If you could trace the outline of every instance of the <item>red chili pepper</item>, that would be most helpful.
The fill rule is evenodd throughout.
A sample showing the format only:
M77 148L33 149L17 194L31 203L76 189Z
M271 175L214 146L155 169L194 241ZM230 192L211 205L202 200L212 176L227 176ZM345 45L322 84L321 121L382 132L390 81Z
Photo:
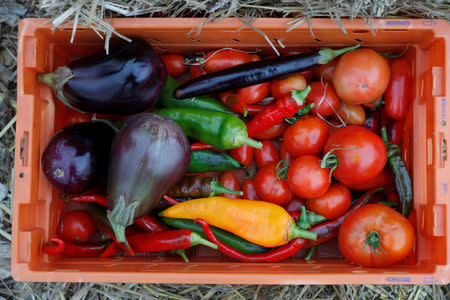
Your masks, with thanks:
M253 159L254 153L254 148L250 146L246 145L245 145L229 150L229 155L247 167L250 165Z
M115 242L112 242L99 256L99 257L104 258L115 256L117 254L123 251L123 250L119 243Z
M245 111L243 107L240 103L238 99L237 95L230 91L227 92L219 93L219 97L220 101L234 112L240 114L245 114ZM253 104L245 104L246 112L247 110L247 115L255 115L260 112L264 110L267 106L263 105Z
M179 203L179 201L169 196L165 195L163 197L164 201L165 200L171 204L174 205L178 203Z
M304 90L298 90L292 91L292 95L283 97L275 102L275 104L269 105L261 112L258 113L252 120L247 123L247 131L249 136L252 137L257 134L273 126L282 122L286 118L290 118L294 116L296 112L304 106L306 97L311 89L308 85Z
M104 232L110 237L112 238L114 242L117 242L114 232L107 218L106 210L98 206L93 205L89 205L88 208L89 215L93 218L92 219L96 224L99 229ZM120 243L121 247L128 253L132 256L134 256L134 252L131 248L127 242L123 243Z
M388 123L388 135L390 143L399 146L402 142L403 133L404 127L404 120L394 120L390 119Z
M300 212L294 211L288 211L289 215L293 218L293 220L297 223L300 217Z
M54 255L56 254L60 254L64 256L81 257L94 257L99 255L103 252L110 242L106 241L94 243L76 243L64 241L60 239L56 238L51 238L49 242L44 245L42 251L45 253Z
M365 193L364 195L360 197L357 201L345 214L338 218L334 220L327 222L321 223L312 227L310 231L317 233L317 241L308 240L305 247L312 247L323 243L337 236L339 231L339 227L348 216L354 211L358 208L368 203L376 192L380 191L382 189L375 189Z
M244 180L242 187L243 193L244 191L243 199L254 200L259 200L259 197L257 196L255 184L255 180L252 178L248 178Z
M391 68L390 79L388 86L384 94L386 114L392 119L398 120L402 120L405 118L411 98L410 91L411 93L411 68L410 64L406 58L402 57L392 61L390 68Z
M296 238L292 240L288 243L284 245L268 251L264 253L254 254L246 254L239 251L223 243L217 239L208 224L204 220L200 219L197 219L194 221L200 223L206 236L208 240L218 245L218 250L222 253L232 258L238 259L245 262L278 262L282 260L290 257L296 254L305 244L305 240L300 238Z
M146 252L144 253L181 249L186 249L201 244L216 249L216 245L206 240L199 235L186 229L179 230L175 230L160 232L137 234L126 238L135 252Z
M168 229L165 225L160 222L155 218L151 216L145 216L134 220L134 224L145 230L147 232L159 232L168 230Z
M103 207L107 207L108 206L107 202L107 198L105 195L97 194L92 194L94 195L89 195L71 196L67 198L71 201L82 203L91 202L92 202L96 203L103 206Z
M213 146L209 145L202 142L197 142L192 144L191 145L191 150L198 150L213 149L217 149Z

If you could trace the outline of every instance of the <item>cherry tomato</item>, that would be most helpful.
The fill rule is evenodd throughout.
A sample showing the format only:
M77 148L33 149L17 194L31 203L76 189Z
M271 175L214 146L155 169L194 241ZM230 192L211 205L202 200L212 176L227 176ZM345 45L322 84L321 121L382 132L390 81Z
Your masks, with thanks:
M225 187L232 190L241 190L241 188L238 180L234 173L230 171L224 171L222 175L220 176L219 180L220 184L221 184ZM219 195L220 196L235 199L239 199L243 196L224 193Z
M306 203L307 209L323 216L328 220L332 220L341 216L350 208L352 200L350 191L346 186L340 183L336 182L331 184L327 191L321 196L317 198L309 199Z
M293 194L288 185L286 179L277 176L277 163L270 163L261 168L257 174L255 178L255 186L258 197L261 200L273 203L280 205L285 205L293 199Z
M193 79L199 77L199 76L207 74L207 72L203 64L201 65L195 65L191 66L190 71L190 78Z
M394 264L403 259L409 254L414 244L415 236L413 228L407 219L391 208L385 205L379 204L368 204L361 207L356 210L346 218L340 227L338 238L339 248L344 257L357 264L369 267L374 267L388 266Z
M338 62L334 71L332 81L335 89L340 99L345 102L351 104L358 104L369 103L378 99L385 91L388 85L390 76L390 70L389 65L385 58L372 49L359 49L343 55Z
M323 120L315 116L303 116L286 130L283 136L283 143L289 153L295 157L307 154L318 154L322 153L323 148L329 135L329 127Z
M160 56L166 66L167 72L170 76L175 77L179 76L185 72L186 70L185 59L182 55L178 54L171 53L169 54L160 55Z
M324 81L331 82L332 80L333 75L334 71L336 65L339 60L339 58L335 58L337 59L334 59L330 62L326 64L322 65L320 65L314 69L314 76L316 80L320 81Z
M384 187L388 187L392 185L392 176L390 171L386 168L383 169L383 170L374 177L364 182L360 183L351 183L347 185L350 189L354 190L363 191L367 191L375 188Z
M87 212L80 210L75 210L65 214L58 225L57 232L59 237L64 240L68 241L85 242L89 241L92 236L96 231L96 225Z
M331 115L337 110L341 103L341 102L334 89L330 81L323 84L319 81L310 83L311 90L306 99L306 103L315 103L314 107L310 111L310 113L315 115L320 114L323 118ZM326 90L324 89L326 85Z
M206 56L204 64L207 72L214 72L235 66L252 61L251 55L241 50L225 49L220 49L218 50L210 51Z
M254 148L250 146L246 145L244 145L237 148L229 150L229 155L247 167L250 165L253 160L254 152Z
M278 163L280 160L280 156L276 148L272 142L267 140L264 140L260 143L262 143L262 148L260 149L255 149L255 160L257 168L260 169L265 165L269 163Z
M282 144L281 142L279 152L280 152L280 156L281 160L282 160L286 161L287 165L291 165L292 161L295 159L286 149L286 147L283 142Z
M372 132L377 133L379 128L380 118L380 109L378 108L372 108L371 110L370 108L366 114L366 118L364 122L363 127L371 131Z
M337 114L338 115L334 114L333 118L340 122L341 122L337 115L343 120L347 125L362 125L364 124L366 115L365 116L365 111L362 105L355 105L343 103L342 102L336 112Z
M270 82L264 82L266 83L262 83L238 89L237 94L238 100L243 99L242 102L243 101L248 104L255 104L268 97L270 89Z
M283 206L287 212L292 211L300 212L302 207L306 205L306 200L298 197L294 195L294 199L290 202L287 204Z
M276 139L282 136L285 131L288 127L288 123L283 122L282 123L276 124L271 127L268 129L262 132L260 132L254 135L254 138L261 139Z
M385 105L386 115L392 119L398 120L402 120L405 118L411 98L411 67L407 59L403 57L396 59L394 59L391 65L391 73L390 80L385 93L384 92Z
M365 128L358 126L348 126L338 129L329 137L325 145L324 153L328 153L329 151L333 150L332 154L326 162L330 167L335 167L332 173L335 178L346 185L359 184L367 181L373 178L382 171L385 165L387 158L386 146L380 137ZM331 160L331 165L328 164Z
M400 146L402 141L404 126L404 120L394 120L390 119L388 122L387 130L388 136L390 143Z
M243 199L254 200L259 200L258 196L256 192L256 184L255 179L249 178L248 178L244 180L242 188L243 190Z
M283 97L291 95L291 90L301 90L305 89L307 85L304 77L299 72L286 78L273 80L270 87L271 95L276 99L280 99Z
M304 155L296 158L289 167L287 177L289 185L295 195L302 198L309 199L320 197L326 192L330 185L329 176L330 175L329 170L325 168L321 168L321 160L319 157L311 155Z

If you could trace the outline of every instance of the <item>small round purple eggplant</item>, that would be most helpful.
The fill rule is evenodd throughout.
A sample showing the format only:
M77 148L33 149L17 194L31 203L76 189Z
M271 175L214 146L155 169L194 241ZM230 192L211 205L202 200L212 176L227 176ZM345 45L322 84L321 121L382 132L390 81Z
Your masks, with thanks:
M139 39L130 43L122 44L109 55L101 53L74 61L67 66L63 66L56 69L55 73L43 74L38 74L38 80L52 87L58 98L66 105L79 111L106 114L127 115L143 112L150 108L157 100L162 92L167 80L167 72L163 61L147 42Z
M80 123L69 126L57 132L50 141L44 151L41 158L43 173L52 186L58 191L67 195L79 195L89 191L98 189L106 186L106 183L111 145L115 135L114 130L109 126L100 122L89 122L87 123Z
M177 183L186 172L190 162L190 146L186 136L178 125L167 117L151 113L144 113L132 117L124 123L113 142L111 153L107 192L108 202L108 218L119 242L125 242L125 227L132 224L134 218L138 218L148 214L170 188Z

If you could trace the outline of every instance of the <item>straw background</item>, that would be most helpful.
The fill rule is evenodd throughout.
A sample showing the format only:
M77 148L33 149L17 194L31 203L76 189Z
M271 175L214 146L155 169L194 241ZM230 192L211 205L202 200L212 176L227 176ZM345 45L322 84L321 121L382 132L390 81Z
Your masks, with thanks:
M58 283L18 283L11 278L10 269L11 216L12 198L12 177L13 171L16 104L16 69L17 25L22 18L43 16L55 18L56 25L61 26L70 22L78 15L78 24L86 24L90 22L101 32L108 37L114 30L102 16L106 18L113 16L189 16L204 17L206 21L232 16L239 16L245 22L251 23L252 19L259 16L297 17L299 22L307 22L310 17L332 17L338 24L341 18L363 17L369 24L373 18L388 17L433 18L450 19L450 1L376 0L317 0L180 0L7 0L0 0L0 299L179 299L450 299L449 286L398 286L374 285L356 286L346 285L336 286L328 285L308 286L197 285L132 284Z

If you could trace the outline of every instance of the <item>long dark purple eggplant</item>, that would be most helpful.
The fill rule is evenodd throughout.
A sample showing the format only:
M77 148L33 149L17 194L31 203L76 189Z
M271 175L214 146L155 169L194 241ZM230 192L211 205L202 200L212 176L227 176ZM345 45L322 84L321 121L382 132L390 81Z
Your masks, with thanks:
M278 77L310 69L319 65L328 63L336 57L353 50L359 47L360 44L353 46L337 50L333 50L328 48L322 49L316 52L277 57L277 58L251 62L240 65L219 71L203 75L193 79L177 88L173 93L174 98L181 99L200 96L203 95L214 94L269 81Z
M130 43L122 44L114 49L110 55L105 55L101 53L74 61L67 66L62 66L56 69L55 73L43 74L38 74L38 80L52 87L58 98L66 105L79 111L106 114L128 115L145 111L153 105L161 94L167 79L167 73L163 61L147 42L141 40L137 40Z
M91 122L89 123L79 123L65 128L57 132L49 142L44 151L41 158L43 173L52 186L60 192L69 195L79 195L86 192L106 187L109 159L109 155L115 134L114 130L109 126L103 123L97 122Z
M108 218L119 242L126 241L124 230L126 226L133 224L133 219L147 215L154 206L171 187L179 181L186 171L190 162L190 146L186 136L178 125L167 117L150 113L144 113L132 117L125 122L114 140L111 151L107 193L108 201Z

